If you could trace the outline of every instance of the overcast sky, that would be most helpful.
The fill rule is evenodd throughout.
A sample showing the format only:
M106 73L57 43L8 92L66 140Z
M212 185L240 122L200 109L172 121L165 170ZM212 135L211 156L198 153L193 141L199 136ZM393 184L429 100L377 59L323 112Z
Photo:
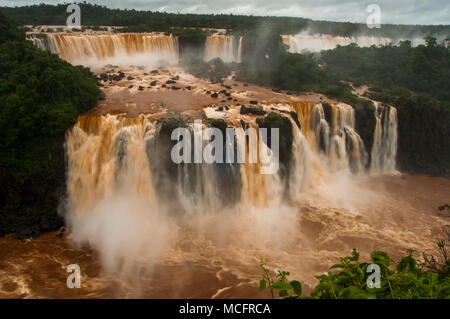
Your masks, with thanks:
M145 10L187 13L227 13L253 15L289 16L310 18L316 20L361 22L365 23L368 15L365 10L369 4L378 4L381 9L381 23L408 24L450 24L450 0L377 0L371 1L359 0L99 0L88 2L105 5L111 8L124 8ZM39 3L65 3L70 1L46 0L0 0L0 6L20 6Z

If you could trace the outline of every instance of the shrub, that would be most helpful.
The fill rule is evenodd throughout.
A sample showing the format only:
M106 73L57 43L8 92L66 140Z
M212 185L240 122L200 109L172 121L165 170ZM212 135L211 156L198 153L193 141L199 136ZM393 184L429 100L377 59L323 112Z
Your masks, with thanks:
M450 297L450 262L444 240L438 243L441 258L440 262L434 257L424 256L424 262L418 261L410 254L402 258L400 262L396 264L390 258L387 253L380 251L371 251L371 262L360 262L358 252L354 249L351 256L341 258L341 262L330 267L330 272L315 277L321 281L313 288L310 296L302 298L325 299L371 299L375 298L388 299L408 299L427 298L438 299ZM289 272L277 271L275 278L271 277L269 272L262 262L261 267L263 271L263 276L258 287L262 292L268 285L273 298L275 289L281 298L296 299L301 298L301 284L297 281L288 281ZM380 287L369 287L367 283L368 277L373 271L367 269L371 263L379 266L381 271L381 278ZM338 269L337 273L332 271Z

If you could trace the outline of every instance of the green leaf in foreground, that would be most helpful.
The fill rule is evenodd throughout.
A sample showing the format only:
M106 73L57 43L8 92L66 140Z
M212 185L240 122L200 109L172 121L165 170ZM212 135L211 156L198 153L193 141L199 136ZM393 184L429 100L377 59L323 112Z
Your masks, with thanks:
M424 255L424 261L417 260L410 254L402 258L398 265L391 259L387 253L380 251L372 251L371 256L372 261L368 263L360 263L359 254L355 249L351 256L341 258L342 263L333 265L330 269L338 272L330 272L316 277L320 282L313 288L309 298L320 299L373 299L377 298L386 299L439 299L450 298L450 262L444 240L438 243L440 257L428 256ZM302 284L296 280L288 281L289 272L277 271L277 280L272 283L271 289L278 290L278 295L284 299L296 299L301 298L302 290ZM367 271L370 264L377 264L380 269L380 287L369 288L367 282L368 278L373 272ZM266 280L260 280L260 290L264 290Z

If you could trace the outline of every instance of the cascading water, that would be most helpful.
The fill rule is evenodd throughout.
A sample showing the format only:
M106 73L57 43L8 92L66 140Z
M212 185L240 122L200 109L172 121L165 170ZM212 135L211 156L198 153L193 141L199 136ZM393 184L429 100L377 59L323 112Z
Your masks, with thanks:
M132 61L134 65L154 66L159 65L176 65L178 62L178 42L177 38L171 35L149 34L144 33L134 34L62 34L57 33L53 34L30 34L29 37L32 42L40 48L47 51L58 54L62 58L74 64L81 64L89 66L95 66L109 64L119 65L128 64Z
M208 36L206 40L204 57L205 61L208 61L215 58L219 58L228 63L231 62L235 62L240 63L242 60L242 46L243 38L242 36L238 38L234 36L228 35L211 35L213 36Z
M292 174L290 178L289 185L289 195L291 199L294 199L309 186L311 175L311 155L312 157L310 146L302 133L300 128L297 125L294 120L291 119L293 130L293 153Z
M314 52L318 52L322 50L330 50L335 48L339 45L344 46L354 43L361 47L369 47L373 45L379 46L380 45L386 45L392 43L396 44L406 39L394 39L386 37L364 36L353 36L349 37L328 35L324 34L310 34L306 32L304 32L294 35L282 35L283 42L288 48L289 52L294 53L300 53L304 51ZM425 43L422 38L411 38L412 46L417 46Z
M151 183L151 173L148 167L144 145L155 135L155 124L146 117L132 118L117 116L80 116L77 123L72 130L68 132L66 140L66 149L68 157L68 196L70 206L78 212L91 209L96 203L112 196L123 187L134 189L135 193L148 198L154 198L154 193Z
M257 142L259 146L265 148L260 151L265 153L267 146L260 141L261 137L258 133L259 132L254 124L251 124L254 130L248 130L247 134L242 127L236 127L236 133L237 141L240 148L240 152L244 155L244 159L245 163L241 165L241 169L240 171L241 177L242 193L241 197L244 204L255 207L268 207L278 204L281 198L282 190L281 182L277 174L266 175L261 173L261 162L256 149L254 153L249 149L249 144L246 140L248 135L248 140Z
M352 107L341 103L331 104L293 102L289 104L264 106L270 113L263 116L240 115L238 108L232 107L224 116L210 107L204 112L210 120L225 121L227 127L234 132L234 138L224 138L224 153L231 142L234 161L210 164L203 162L175 163L170 155L174 145L187 138L191 159L195 159L195 144L199 142L204 150L212 140L207 133L209 125L197 125L189 120L179 121L175 118L158 119L149 114L131 118L123 115L81 116L72 130L67 133L66 146L68 163L67 182L67 222L76 242L89 244L98 251L105 269L114 273L138 273L142 265L152 264L176 246L173 241L182 233L198 230L215 232L214 237L226 238L229 227L235 232L245 225L246 238L251 238L249 245L277 245L290 242L295 236L295 208L314 193L333 198L331 203L339 204L342 197L349 196L343 189L352 177L351 172L361 174L365 167L365 147L355 129L355 115ZM254 153L252 141L256 141L264 153L270 153L271 144L259 130L267 119L277 119L271 113L275 113L282 122L281 133L288 134L286 127L292 132L292 139L284 139L280 144L292 153L291 159L280 160L280 169L274 174L262 174L261 149ZM396 124L395 109L391 109L382 121L380 139L391 138ZM384 159L396 143L375 143L373 153ZM186 127L190 135L173 137L173 128ZM196 141L198 132L202 136ZM242 155L242 162L237 159Z
M214 211L222 207L222 202L241 201L247 204L267 206L275 193L280 192L278 177L274 175L265 175L260 173L261 165L258 154L255 163L250 160L251 154L246 139L259 141L260 137L257 129L244 131L242 127L235 128L236 158L239 151L243 155L244 163L215 163L211 164L193 163L174 164L170 156L173 142L168 131L149 117L143 116L132 118L119 115L107 115L105 116L81 116L72 130L67 134L66 145L68 160L68 194L70 210L77 215L93 208L97 202L113 197L125 189L152 201L155 205L159 199L178 204L177 211ZM194 132L205 134L206 126L197 127L191 125L187 128L192 132L190 145L194 145ZM230 187L238 188L239 194L230 191ZM205 146L208 140L204 139L201 143ZM233 183L227 185L227 180Z
M238 50L237 55L237 61L235 62L240 63L242 62L242 50L243 42L243 38L242 36L240 37L239 38Z
M49 35L50 34L30 34L29 36L28 34L28 39L32 41L32 43L42 50L45 51L52 52L50 53L58 54L57 47L56 49L55 43Z
M157 202L159 198L178 206L175 210L187 212L191 210L216 211L228 204L241 202L253 206L268 206L272 200L279 200L284 196L282 183L278 174L266 175L261 173L261 158L249 149L249 141L255 140L267 149L266 143L260 141L257 122L249 122L246 131L239 122L229 120L228 126L234 128L236 153L245 154L243 163L188 163L174 164L170 156L171 149L175 142L170 139L172 133L146 115L135 118L107 115L109 116L82 116L75 127L67 134L68 174L68 194L70 206L76 211L84 211L100 200L112 195L125 184L128 191L135 188L135 193ZM355 130L355 114L352 107L343 103L329 104L302 102L292 102L291 107L298 115L298 125L291 116L292 144L292 159L290 163L287 187L291 199L310 186L309 182L315 170L333 172L345 170L361 174L367 166L368 157L363 141ZM377 124L375 129L370 169L372 173L391 172L395 166L397 117L395 108L377 106L376 116ZM206 126L198 127L187 125L191 133L191 145L195 144L194 138L196 129L201 135L207 130ZM204 148L208 141L204 139L199 141Z
M381 105L377 102L374 103L375 109L375 115L376 123L374 135L373 146L371 156L371 168L370 166L371 173L377 174L378 173L389 173L394 171L395 169L397 146L397 127L398 125L397 112L394 107Z
M336 171L348 168L355 173L362 172L367 164L367 154L364 144L362 140L355 130L355 112L353 108L347 104L339 103L331 105L327 104L325 113L324 106L320 103L294 102L293 107L297 113L302 124L302 132L314 153L318 154L322 159L323 164L332 171ZM326 112L328 116L326 119Z

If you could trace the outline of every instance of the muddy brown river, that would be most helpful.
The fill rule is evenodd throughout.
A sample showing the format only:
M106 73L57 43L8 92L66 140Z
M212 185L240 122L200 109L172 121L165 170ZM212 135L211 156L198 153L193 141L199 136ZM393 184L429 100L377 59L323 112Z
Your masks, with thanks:
M436 241L446 238L445 227L450 224L449 216L438 211L437 206L449 202L450 180L424 176L395 175L373 178L362 178L356 181L345 196L346 204L330 200L330 196L323 197L324 190L307 193L302 204L295 209L280 211L237 212L227 216L217 215L204 216L196 223L175 222L176 231L171 234L172 240L152 261L136 261L131 271L114 272L105 267L105 262L96 250L74 243L70 234L60 237L53 233L47 233L35 240L20 242L13 234L0 239L0 298L269 298L268 292L258 292L257 283L261 276L259 262L264 259L269 268L285 269L291 272L291 277L304 282L306 294L317 281L314 276L322 273L354 248L360 250L362 259L367 259L371 250L375 249L387 251L396 262L412 248L416 257L420 257L422 253L436 254ZM69 264L78 264L81 270L81 288L69 289L65 283L69 274L66 270ZM148 245L152 245L152 233L146 238ZM278 218L272 219L271 214Z

